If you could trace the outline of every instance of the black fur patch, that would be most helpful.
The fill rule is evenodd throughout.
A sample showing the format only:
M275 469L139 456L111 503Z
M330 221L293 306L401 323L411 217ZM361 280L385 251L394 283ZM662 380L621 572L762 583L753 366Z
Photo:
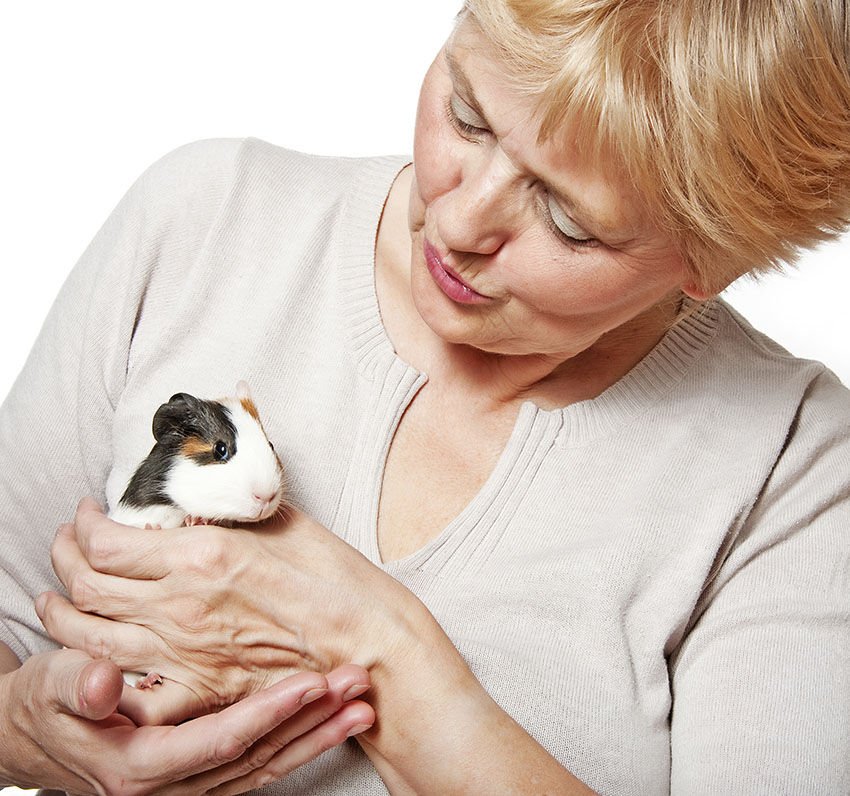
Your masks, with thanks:
M173 462L173 454L158 442L136 470L120 500L121 503L136 508L143 508L154 505L174 505L165 491L169 471Z
M225 463L236 453L236 431L229 409L219 402L199 399L184 393L179 393L171 397L168 403L161 405L154 416L152 428L156 444L134 473L120 502L138 509L153 505L173 505L166 492L170 471L177 458L186 457L203 466L212 466ZM216 443L223 443L227 451L227 457L223 460L215 455ZM192 452L187 454L187 441Z

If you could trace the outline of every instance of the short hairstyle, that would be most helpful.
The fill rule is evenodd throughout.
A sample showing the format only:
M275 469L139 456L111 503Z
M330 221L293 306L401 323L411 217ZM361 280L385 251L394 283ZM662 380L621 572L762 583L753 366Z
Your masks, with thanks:
M506 76L516 87L538 99L541 141L564 134L588 156L618 158L655 219L671 236L701 289L716 293L740 275L775 270L794 260L801 250L838 235L850 225L850 12L847 0L466 0L460 19L471 14L505 59Z

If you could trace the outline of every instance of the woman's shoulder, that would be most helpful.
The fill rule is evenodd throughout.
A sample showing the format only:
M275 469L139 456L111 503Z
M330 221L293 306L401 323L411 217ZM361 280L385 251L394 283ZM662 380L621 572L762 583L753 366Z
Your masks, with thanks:
M301 223L307 216L319 218L327 215L328 209L353 197L370 197L384 190L386 185L410 159L404 156L347 157L311 154L272 144L256 138L229 138L200 140L180 146L157 160L141 176L129 193L129 202L143 208L147 218L163 217L165 227L173 227L175 221L212 222L226 205L233 211L234 219L252 217L254 225L266 220L285 224L291 215Z
M157 158L142 174L134 187L138 191L160 199L171 198L171 203L177 206L185 202L187 195L208 195L231 190L237 186L254 190L270 189L275 190L296 185L321 193L333 188L336 192L372 171L396 168L400 169L409 159L399 155L360 157L321 155L307 153L272 144L256 138L215 138L199 140L182 145Z
M349 182L362 178L363 173L401 167L410 159L403 155L369 156L358 157L312 154L273 144L260 139L247 137L207 139L187 143L167 153L152 164L141 177L142 181L153 186L167 185L185 190L208 190L217 184L232 183L240 179L257 188L296 183L322 191L333 185L338 190Z
M182 145L159 157L144 170L129 190L128 196L146 204L162 203L167 206L178 207L184 204L187 196L198 198L214 194L217 186L223 191L232 181L236 170L243 141L239 139L208 139Z
M295 229L324 228L341 207L373 204L386 186L407 161L405 157L338 157L307 154L252 138L223 138L202 140L182 145L157 159L137 179L125 194L106 226L107 239L129 231L132 239L149 250L172 246L183 250L200 247L214 230L243 230L250 227L254 236L263 236L284 228L291 232Z
M721 316L718 332L718 345L712 346L716 359L722 360L731 395L736 395L761 410L762 414L781 414L780 408L788 409L792 429L799 431L806 427L828 435L836 434L850 440L850 391L832 370L820 361L796 356L770 337L757 329L732 307L724 302L718 302Z
M709 347L713 354L727 366L731 363L737 364L733 377L740 382L741 389L746 389L750 383L762 390L768 385L782 391L783 385L788 389L807 391L811 383L824 384L830 383L835 386L837 394L850 401L850 390L844 388L837 376L823 363L817 360L795 355L774 339L757 328L735 308L722 299L714 302L717 318L715 345Z

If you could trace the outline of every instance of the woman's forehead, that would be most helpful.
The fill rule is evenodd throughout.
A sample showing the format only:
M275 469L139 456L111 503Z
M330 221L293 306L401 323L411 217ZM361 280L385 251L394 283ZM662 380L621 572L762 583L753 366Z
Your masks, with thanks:
M592 228L613 244L630 240L648 225L646 207L639 199L623 168L618 168L616 157L589 157L579 149L568 128L542 140L540 135L539 98L523 92L506 76L507 65L498 50L475 22L467 18L460 22L444 48L446 67L455 91L485 122L514 166L543 182L567 211L575 215L579 223L592 219Z

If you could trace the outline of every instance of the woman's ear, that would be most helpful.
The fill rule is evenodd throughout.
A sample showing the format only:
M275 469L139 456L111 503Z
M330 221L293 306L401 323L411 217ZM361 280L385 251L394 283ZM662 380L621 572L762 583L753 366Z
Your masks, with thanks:
M682 291L688 296L697 301L705 301L717 295L700 287L694 281L681 286Z

